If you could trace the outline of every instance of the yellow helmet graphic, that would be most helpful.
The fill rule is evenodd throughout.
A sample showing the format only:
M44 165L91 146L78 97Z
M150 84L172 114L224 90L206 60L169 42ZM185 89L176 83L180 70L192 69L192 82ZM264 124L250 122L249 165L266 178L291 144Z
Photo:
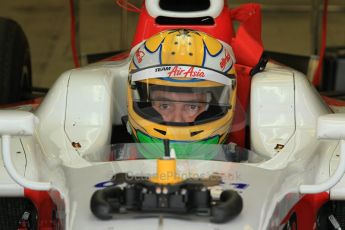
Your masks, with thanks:
M213 144L224 143L229 132L234 113L236 98L236 75L234 67L235 60L232 48L227 44L199 31L181 29L164 31L146 40L136 51L130 64L128 87L128 123L132 134L137 142L162 144L164 140L169 140L171 146L181 156L186 153L186 145L193 143L208 143Z

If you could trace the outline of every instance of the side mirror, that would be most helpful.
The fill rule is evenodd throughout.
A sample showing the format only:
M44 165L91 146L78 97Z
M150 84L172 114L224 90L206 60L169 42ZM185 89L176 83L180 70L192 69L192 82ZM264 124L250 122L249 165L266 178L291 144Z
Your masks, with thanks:
M338 166L336 170L332 176L327 180L321 184L313 185L301 185L299 189L301 193L309 194L313 194L323 192L328 190L337 184L344 174L345 172L345 114L337 113L339 114L329 114L318 117L317 132L317 137L320 139L336 140L340 140L340 161Z
M0 135L2 136L7 135L14 136L18 136L33 135L35 127L35 123L37 123L39 119L35 117L35 115L29 112L12 110L1 110L0 113Z
M319 117L318 121L317 130L317 137L320 139L326 139L341 140L345 140L345 114L341 113L336 113L338 114L330 114L324 115Z
M12 162L10 145L11 143L11 136L28 136L33 135L35 130L35 126L38 122L38 118L32 113L24 111L10 110L0 110L0 133L2 144L2 155L5 167L10 177L16 182L25 188L29 188L35 190L51 190L51 183L37 182L31 181L27 179L16 171L16 169Z

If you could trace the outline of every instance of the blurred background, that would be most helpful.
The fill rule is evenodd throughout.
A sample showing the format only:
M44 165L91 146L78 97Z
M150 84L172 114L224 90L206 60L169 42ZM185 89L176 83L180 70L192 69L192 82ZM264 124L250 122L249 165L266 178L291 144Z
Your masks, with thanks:
M0 9L0 16L14 19L21 25L28 38L31 52L33 86L39 88L49 88L62 72L74 67L70 42L70 14L69 1L35 0L22 1L18 0L2 1ZM263 17L262 28L262 38L266 50L310 57L317 56L319 52L323 0L261 0L259 1L250 1L261 4ZM79 14L80 46L82 65L87 64L86 57L90 54L103 53L129 49L138 19L138 13L128 12L120 7L112 0L74 0L77 4ZM345 47L345 0L330 0L328 10L328 18L327 47ZM251 2L244 0L228 0L230 8L235 8L241 4ZM128 0L139 8L143 0Z

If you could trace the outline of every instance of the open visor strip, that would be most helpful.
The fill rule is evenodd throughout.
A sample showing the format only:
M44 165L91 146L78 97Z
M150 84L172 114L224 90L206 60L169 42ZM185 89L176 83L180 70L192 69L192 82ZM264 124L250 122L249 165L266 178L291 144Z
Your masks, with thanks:
M190 78L195 79L206 80L216 82L228 86L232 85L232 80L231 76L228 76L222 73L212 70L213 69L202 68L194 66L187 66L167 65L163 65L165 66L154 67L143 69L139 71L132 73L131 76L132 81L139 81L154 78Z

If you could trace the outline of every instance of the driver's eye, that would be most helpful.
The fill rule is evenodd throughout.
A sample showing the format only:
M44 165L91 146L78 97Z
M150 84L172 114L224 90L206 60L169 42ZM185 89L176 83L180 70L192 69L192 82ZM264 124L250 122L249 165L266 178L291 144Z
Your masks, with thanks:
M200 106L194 104L190 104L189 107L189 109L194 110L196 110L200 108Z
M185 111L191 115L193 115L199 113L199 111L203 110L202 109L202 105L200 104L186 104L185 107Z
M161 103L160 105L159 103L159 108L163 110L166 110L170 108L170 104L166 103Z

